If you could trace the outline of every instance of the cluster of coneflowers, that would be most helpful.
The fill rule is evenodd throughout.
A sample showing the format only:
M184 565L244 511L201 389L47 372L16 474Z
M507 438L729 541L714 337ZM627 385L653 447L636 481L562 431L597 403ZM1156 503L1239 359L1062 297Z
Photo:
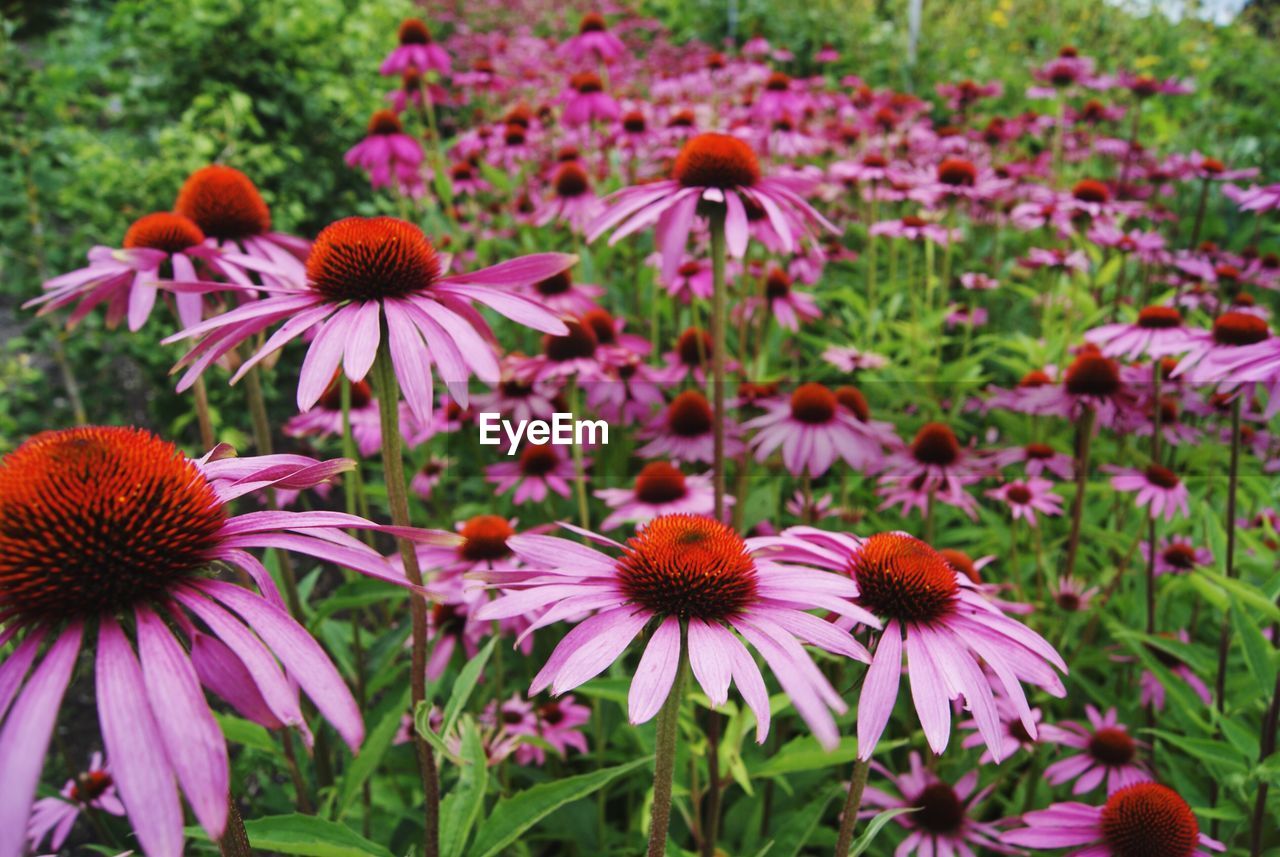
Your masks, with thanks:
M1162 592L1158 579L1215 567L1235 578L1238 528L1274 528L1274 511L1241 506L1240 469L1280 471L1270 420L1280 405L1280 345L1261 295L1280 286L1280 258L1240 241L1214 243L1205 229L1223 199L1260 224L1280 205L1280 192L1205 154L1158 154L1141 143L1144 102L1191 91L1184 82L1102 70L1072 48L1031 71L1044 111L1002 112L1003 84L962 80L938 86L936 103L831 72L792 77L794 58L756 37L735 54L671 43L646 22L588 14L567 39L459 29L407 19L380 70L395 86L347 158L403 217L343 217L307 240L273 231L271 211L248 175L226 164L193 172L168 210L145 215L30 302L75 324L103 306L107 322L187 348L174 369L199 418L197 455L140 428L78 427L36 435L0 461L0 857L64 841L82 811L125 816L149 857L183 853L184 804L224 853L246 853L227 747L209 699L280 736L301 808L311 805L294 736L311 750L321 716L356 753L368 713L305 624L307 606L288 557L300 555L405 589L410 686L427 855L439 855L440 802L456 747L426 689L497 635L537 667L530 685L478 708L489 764L543 765L550 753L583 753L601 712L568 695L607 671L630 677L625 708L631 725L657 719L648 854L666 853L674 799L701 854L715 854L725 782L716 771L721 713L743 700L761 744L794 713L824 749L856 737L856 757L838 822L836 855L846 857L860 818L901 807L902 855L1065 849L1091 857L1190 856L1224 848L1202 832L1188 796L1165 782L1180 746L1145 735L1174 680L1223 716L1234 649L1231 620ZM1065 660L1095 640L1100 620L1173 639L1125 712L1086 705ZM495 451L473 445L478 412L544 420L565 409L607 420L633 444L625 475L596 468L608 450L533 444ZM60 708L79 666L93 689L104 753L56 796L35 800ZM209 415L206 382L243 384L257 455L237 459ZM1014 781L997 767L1021 754L1054 760L1042 773L1054 801L1036 806L1035 764L1023 760L1025 807L998 821L982 802ZM1127 527L1142 552L1142 614L1111 611L1135 577L1089 533ZM699 790L674 791L682 719L694 699L710 777ZM1210 443L1229 449L1229 477L1193 502L1191 452ZM454 522L449 501L468 474L495 495L491 512ZM952 783L919 757L980 749L974 769ZM1256 814L1236 832L1258 853L1267 827L1265 786L1258 786ZM273 425L263 385L294 393L298 415ZM342 452L333 459L272 452L280 435ZM1019 362L994 353L989 343L1011 324L1025 331ZM1215 649L1214 672L1174 655L1196 639ZM1214 557L1203 535L1208 517L1225 531L1226 557ZM484 472L466 474L446 452L474 448ZM363 460L380 454L382 490L371 492ZM143 328L159 307L173 314L164 337ZM471 120L448 137L442 112ZM829 47L814 62L841 68Z

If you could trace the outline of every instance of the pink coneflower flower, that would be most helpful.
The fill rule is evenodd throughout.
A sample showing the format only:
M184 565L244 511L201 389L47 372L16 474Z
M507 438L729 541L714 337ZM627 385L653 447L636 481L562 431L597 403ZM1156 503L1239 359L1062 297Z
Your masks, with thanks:
M232 282L242 285L253 285L255 277L271 288L300 288L305 280L304 261L312 246L309 241L272 230L271 212L253 182L241 171L225 165L210 165L197 170L186 179L175 201L174 212L190 219L204 232L205 246L222 251L206 259L212 270Z
M1085 612L1089 609L1093 598L1100 592L1099 587L1086 587L1075 578L1060 577L1050 591L1054 605L1060 610L1067 613Z
M43 315L79 301L67 320L68 328L73 327L96 307L106 303L106 323L112 328L127 319L129 331L137 331L146 323L160 293L170 294L178 319L184 326L199 322L203 316L204 293L235 288L221 283L201 281L195 269L195 262L214 260L220 251L206 245L204 232L190 219L179 214L159 212L143 216L126 229L121 248L97 246L88 252L89 265L43 282L44 294L23 304L23 308L39 306L38 315Z
M1030 478L1035 478L1047 471L1064 480L1072 479L1074 472L1074 459L1069 455L1057 451L1051 446L1041 443L1031 443L1021 447L1012 447L992 453L990 460L994 468L1001 469L1019 463L1023 464L1026 475Z
M562 115L562 122L567 127L576 127L598 122L609 123L617 122L621 114L621 108L613 96L605 92L603 83L599 75L593 72L582 72L571 77L568 88L562 97L565 106Z
M615 346L602 346L593 327L582 319L564 318L566 332L562 335L544 335L542 342L542 354L520 361L514 371L515 377L527 381L561 383L573 377L578 383L603 381L608 377L607 367L623 360L627 352Z
M214 360L277 322L286 322L239 368L233 383L259 361L308 331L315 330L298 382L297 405L305 413L320 398L341 363L348 380L359 381L366 377L378 352L383 325L389 334L388 348L403 397L417 420L429 423L432 410L432 363L463 406L467 401L466 385L472 373L490 385L499 380L499 365L484 322L471 304L475 301L531 328L554 334L566 333L565 325L545 308L509 291L573 267L577 257L564 254L534 254L468 273L446 275L444 262L418 226L391 217L351 218L336 221L321 232L307 263L308 281L304 289L275 293L178 333L166 342L200 336L201 340L183 361L192 364L178 385L183 390Z
M871 225L869 231L871 235L906 239L914 241L928 240L940 245L945 245L958 234L956 230L950 230L939 224L930 222L916 215L906 215L900 219L883 221Z
M984 83L978 83L970 79L966 79L955 83L938 82L935 86L938 95L945 99L950 109L961 112L965 111L978 101L987 98L997 98L1003 94L1003 84L998 79Z
M700 202L725 206L725 233L727 250L732 257L742 259L751 234L747 206L763 212L785 253L794 252L799 241L817 226L835 233L839 231L809 205L793 190L793 180L762 175L756 154L746 142L728 134L704 133L688 140L675 160L671 178L623 189L604 199L606 209L587 232L590 242L612 229L611 244L638 230L654 225L656 242L662 257L662 277L670 282L681 263Z
M586 391L587 406L602 418L614 422L646 422L657 408L661 408L665 404L664 385L657 370L642 362L638 354L631 354L611 366L611 377L604 383L591 384Z
M1076 420L1087 410L1095 411L1101 424L1112 425L1124 409L1133 406L1133 392L1124 382L1117 362L1101 353L1094 345L1083 346L1064 373L1061 385L1040 385L1029 390L1025 403L1031 413L1052 413L1067 419Z
M1163 539L1156 547L1155 570L1156 575L1171 574L1186 574L1198 567L1202 568L1213 567L1213 554L1208 548L1198 547L1185 538L1175 536ZM1141 546L1144 558L1150 562L1150 546L1145 540Z
M1014 705L1029 735L1036 736L1036 725L1019 682L1029 682L1060 698L1066 692L1054 668L1066 673L1066 665L1056 651L1035 632L1005 615L975 591L972 584L929 545L904 533L879 533L866 539L808 528L785 530L783 540L771 540L781 561L805 563L851 575L858 590L852 601L885 622L858 703L858 756L869 760L896 704L903 665L904 636L914 706L929 744L936 754L944 751L950 738L951 702L962 695L995 759L1005 758L1004 732L996 712L991 682L997 680L1006 698ZM995 679L985 674L977 661L984 661Z
M1207 685L1186 662L1163 647L1148 643L1147 651L1175 677L1185 683L1198 697L1206 707L1212 705L1212 693ZM1166 689L1162 679L1150 670L1143 669L1139 679L1141 706L1149 706L1158 711L1163 711L1166 700ZM1190 637L1185 629L1180 629L1176 635L1163 634L1158 636L1177 640L1185 645L1190 643ZM1118 656L1112 660L1121 661L1132 661L1130 657Z
M1144 469L1107 466L1103 468L1115 474L1111 480L1112 487L1119 491L1136 493L1135 502L1138 507L1147 506L1152 519L1163 518L1170 522L1179 512L1183 518L1189 516L1189 493L1184 483L1171 469L1152 463Z
M563 757L567 757L570 749L583 753L588 752L587 738L582 729L591 720L591 709L587 706L577 702L571 693L549 700L538 706L533 711L535 726L533 733ZM537 744L523 743L516 749L516 762L523 764L544 764L546 756L544 748Z
M515 522L498 515L482 514L458 523L456 529L458 538L454 544L422 544L415 546L422 570L438 570L448 576L455 577L474 571L490 570L499 564L509 568L517 566L507 542L516 533Z
M1224 186L1224 193L1234 200L1241 211L1263 212L1280 209L1280 183L1263 186L1252 186L1234 193L1227 193L1235 186Z
M268 487L310 487L354 466L348 460L321 462L295 455L231 459L223 446L197 462L188 459L173 445L139 429L86 427L38 434L0 461L0 614L7 618L3 638L15 644L0 667L10 677L4 701L13 701L0 729L0 755L6 771L0 782L0 854L21 854L32 802L58 712L88 627L96 628L96 703L103 740L119 795L143 849L151 857L182 854L183 820L179 789L211 839L222 837L228 804L229 769L225 741L204 696L206 686L242 711L253 707L274 724L306 728L297 697L300 686L354 751L364 738L360 712L335 667L312 637L289 615L269 573L247 549L270 547L298 552L389 581L405 583L380 555L344 532L349 527L381 529L359 517L331 512L254 512L231 517L226 506L232 499ZM258 591L216 579L209 573L221 565L235 567L250 577ZM216 675L244 677L230 687Z
M545 226L555 220L563 220L576 232L583 232L599 211L600 202L592 189L589 175L580 161L572 160L560 164L549 183L551 192L534 219L535 225Z
M1026 255L1017 260L1020 266L1033 270L1044 268L1052 270L1070 273L1077 272L1084 272L1089 270L1089 258L1082 250L1074 250L1070 251L1060 248L1053 248L1049 249L1033 247L1029 249Z
M822 353L822 359L844 372L851 373L862 370L874 370L883 368L889 364L888 358L883 355L872 352L865 352L855 347L849 346L830 346Z
M1128 89L1134 96L1140 99L1146 99L1158 94L1188 94L1194 91L1194 85L1189 81L1171 77L1163 80L1147 75L1138 75L1122 70L1116 77L1115 81L1118 86Z
M535 419L550 420L560 407L558 386L552 382L526 380L518 375L518 358L507 357L503 362L503 376L492 392L475 395L471 403L476 412L496 412L512 420L525 421Z
M335 378L312 410L292 417L285 424L282 430L287 437L331 437L342 438L344 431L341 401L341 378ZM361 456L370 456L380 450L382 439L378 406L367 383L360 381L351 384L349 415L352 437Z
M448 75L451 69L451 61L447 52L433 40L429 29L421 19L411 18L402 21L398 31L399 44L383 61L379 70L382 75L399 75L410 69L416 69L421 72L434 71L441 75Z
M998 715L1006 731L1006 746L1010 751L1006 758L1010 757L1020 749L1032 754L1039 745L1039 739L1027 731L1017 710L1006 698L998 694L996 698ZM957 724L959 728L971 732L962 740L962 747L969 749L981 746L984 748L978 763L984 765L998 763L986 746L976 720L970 719ZM1039 707L1031 709L1032 718L1038 730L1044 714Z
M578 317L582 316L595 308L597 300L604 294L604 288L598 285L575 282L570 270L565 270L543 280L531 284L523 290L528 297L554 311L566 315Z
M961 509L971 516L976 515L976 502L965 487L979 481L986 469L972 450L961 446L952 429L944 423L932 422L921 427L909 447L892 453L884 462L880 493L886 500L885 507L901 503L904 516L917 506L925 511L934 499Z
M1174 377L1184 377L1194 383L1229 383L1266 382L1274 391L1276 379L1280 377L1280 337L1272 335L1265 319L1249 313L1233 310L1220 315L1215 321L1212 328L1174 370Z
M909 771L896 776L879 763L871 763L874 769L891 781L898 793L897 797L869 784L864 790L863 801L869 808L859 814L868 817L884 810L915 809L895 817L895 823L911 832L896 850L896 854L974 855L974 848L1004 854L1020 853L1000 844L1001 833L995 824L977 820L979 813L973 810L994 790L994 784L975 793L979 775L977 770L968 772L954 786L943 781L923 765L920 754L914 751L909 754Z
M361 168L368 173L373 188L390 187L412 198L420 197L426 190L421 168L424 155L420 143L413 137L404 132L399 118L392 110L378 110L370 119L366 137L345 153L344 160L350 166Z
M580 65L588 61L607 65L611 65L626 53L626 48L619 38L608 30L605 18L599 13L591 12L584 15L580 22L578 34L568 39L556 49L556 55L574 64Z
M559 452L559 447L549 444L539 444L527 443L519 452L514 461L504 461L485 468L486 480L496 486L499 494L504 494L514 488L512 502L518 505L526 503L542 503L551 491L565 498L570 496L574 470L573 462ZM588 466L591 459L586 458L583 463Z
M1075 48L1069 46L1063 48L1057 56L1043 65L1033 70L1033 76L1038 80L1048 84L1056 90L1079 84L1088 86L1094 75L1095 62L1092 58L1079 56ZM1057 94L1052 89L1048 90L1034 88L1027 93L1033 97L1053 97Z
M629 720L636 725L654 717L668 696L685 648L695 678L714 706L725 704L732 679L757 719L757 741L764 741L770 725L770 708L763 676L741 639L756 647L820 743L829 749L839 742L832 711L843 712L846 706L800 644L808 642L831 653L865 661L868 654L851 636L805 610L827 607L855 621L875 620L845 599L855 590L850 581L824 572L779 564L756 549L725 524L706 517L682 514L656 517L624 545L594 534L593 539L619 552L617 557L565 539L524 535L511 540L514 551L535 574L494 572L493 579L506 593L478 611L483 619L497 619L547 607L540 622L598 611L565 635L531 685L531 695L549 687L556 696L573 689L610 666L649 623L655 623L628 695Z
M67 781L57 797L47 797L36 801L32 808L27 833L31 849L38 851L43 841L49 838L49 848L59 851L69 835L74 824L83 812L90 810L124 817L125 809L119 798L109 766L105 764L101 753L95 752L91 757L88 770Z
M1111 708L1103 715L1091 704L1085 704L1088 725L1068 721L1056 725L1046 724L1041 727L1040 741L1082 751L1052 764L1045 771L1045 779L1055 786L1074 780L1073 795L1085 794L1105 782L1109 795L1134 783L1152 780L1149 769L1139 756L1139 750L1147 745L1131 737L1125 725L1119 722L1116 708Z
M1074 848L1067 857L1132 857L1136 854L1149 854L1164 857L1210 857L1210 851L1225 851L1225 846L1201 833L1195 816L1185 800L1170 788L1153 782L1135 784L1111 794L1103 806L1097 807L1074 802L1055 804L1047 809L1026 813L1021 820L1027 827L1006 831L1001 838L1008 844L1040 849Z
M955 303L948 305L948 313L944 318L945 325L949 328L964 327L968 326L979 327L986 325L988 318L988 309L981 307L973 307Z
M714 510L714 497L710 478L705 474L687 476L677 467L665 461L654 461L646 465L636 477L633 488L600 489L594 493L613 511L601 524L601 529L607 531L626 523L643 524L659 516L670 514L712 515ZM726 505L731 506L735 498L725 496Z
M474 196L490 189L489 183L482 178L477 169L476 165L466 159L450 165L449 174L450 183L455 194L460 195Z
M777 399L766 404L766 413L743 424L744 429L757 431L751 442L758 461L764 461L775 451L781 449L784 466L794 475L806 473L815 478L827 472L837 459L841 459L857 472L870 472L876 468L886 446L895 445L898 439L887 424L864 421L848 408L841 407L836 394L822 384L808 383L797 388L788 399Z
M794 332L799 330L800 324L821 317L821 312L812 294L794 289L792 276L777 266L771 266L765 277L764 296L750 295L739 306L739 312L746 312L749 318L763 305L772 319L783 329Z
M705 385L713 359L713 341L710 333L698 327L688 327L678 336L674 348L664 355L664 365L655 371L666 384L679 385L690 379L700 385ZM726 359L726 370L732 372L738 368L737 362L731 359Z
M644 434L650 441L636 452L641 458L668 458L676 462L695 462L712 463L714 459L714 416L711 406L703 394L695 390L688 390L679 394L646 428ZM739 424L726 418L724 452L726 458L737 455L743 451Z
M785 73L776 71L770 74L755 99L752 108L755 119L759 122L768 123L781 119L803 115L808 105L808 99L802 88Z
M1014 521L1024 518L1031 527L1037 526L1036 511L1047 516L1058 516L1062 514L1062 498L1052 492L1054 483L1047 479L1029 478L1024 481L1014 481L1007 483L999 488L986 491L986 496L1004 503L1008 506Z
M447 460L432 457L421 467L417 471L410 480L409 487L415 494L424 500L430 499L436 486L441 482L447 467Z
M1126 324L1120 323L1105 325L1088 331L1085 335L1086 340L1098 346L1105 356L1135 360L1144 355L1153 358L1182 353L1192 347L1196 340L1195 334L1184 327L1180 311L1174 307L1154 305L1141 309L1135 322Z
M978 272L967 272L960 275L960 281L961 285L965 290L978 291L984 291L993 290L999 287L999 281L988 275Z
M711 265L691 259L680 264L671 278L660 277L660 281L666 290L674 297L687 304L696 299L707 300L712 296L714 284ZM661 265L661 257L655 257Z

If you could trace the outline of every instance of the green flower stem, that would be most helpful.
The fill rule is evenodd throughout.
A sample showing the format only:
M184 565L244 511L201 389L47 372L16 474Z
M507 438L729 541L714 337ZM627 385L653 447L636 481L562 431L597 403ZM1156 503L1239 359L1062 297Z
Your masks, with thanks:
M252 857L253 853L243 821L233 795L228 802L228 812L225 830L223 836L218 842L219 853L224 857Z
M387 333L384 329L372 376L379 406L384 474L392 522L395 526L406 527L411 525L403 460L399 416L399 388L390 357ZM433 749L422 737L415 735L414 741L418 754L420 771L424 789L424 852L427 857L439 857L439 783ZM419 592L410 592L412 633L411 674L411 698L414 708L425 699L427 643L427 602ZM408 539L397 539L406 577L411 584L421 587L423 580L414 547Z
M657 718L656 753L650 830L647 857L661 857L665 854L669 828L674 771L677 745L679 713L689 668L688 664L686 631L682 628L680 662L675 679Z
M1227 578L1235 578L1236 519L1238 479L1241 439L1241 412L1243 391L1238 391L1232 406L1232 436L1231 440L1226 518L1227 539L1226 543L1225 574ZM1217 674L1215 688L1215 702L1217 710L1220 714L1224 711L1227 663L1231 639L1231 623L1229 614L1223 621L1219 641Z
M720 207L711 213L709 220L713 276L713 294L711 318L712 336L713 406L714 418L714 518L723 521L725 489L725 376L727 295L725 270L726 266L725 209Z
M216 442L209 407L207 388L202 375L198 375L195 380L192 389L194 408L200 436L201 450L206 452L214 447Z
M1072 578L1075 567L1080 537L1084 500L1088 479L1091 439L1097 411L1091 406L1087 406L1078 418L1077 427L1076 483L1076 492L1073 499L1071 527L1063 576L1068 580Z
M835 857L847 857L851 849L853 838L853 833L869 773L869 762L859 759L854 762L850 783L842 813L837 841L834 853Z
M584 452L581 444L577 442L575 437L575 441L572 446L572 457L574 469L575 492L578 506L579 524L583 529L590 529L590 515L586 481ZM575 419L579 417L581 401L580 389L575 378L570 380L568 392L569 408Z

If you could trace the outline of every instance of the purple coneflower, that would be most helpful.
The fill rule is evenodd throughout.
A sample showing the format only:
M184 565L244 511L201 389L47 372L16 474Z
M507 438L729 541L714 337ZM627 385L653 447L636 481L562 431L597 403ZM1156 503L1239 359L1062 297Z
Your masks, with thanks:
M368 173L373 188L390 187L412 198L417 198L425 194L425 184L422 170L423 152L421 145L414 137L404 133L399 117L392 110L378 110L370 118L366 137L346 152L344 159L349 166L358 167Z
M233 375L233 382L267 356L308 331L315 330L298 380L297 405L305 413L319 400L340 364L349 381L361 381L370 373L385 328L395 377L415 418L428 423L432 412L432 363L461 405L467 402L467 383L472 373L490 385L499 380L499 368L487 325L471 304L480 303L524 325L552 334L566 334L565 325L546 309L508 289L547 278L574 265L577 257L554 253L529 255L469 273L446 274L447 264L417 226L391 217L351 217L336 222L322 230L308 259L306 288L280 291L180 332L166 341L201 337L181 363L190 365L178 386L183 390L214 360L278 322L285 322Z
M354 466L344 459L325 462L285 455L235 459L221 446L199 461L187 460L175 446L140 429L87 427L38 434L0 461L0 605L5 626L0 639L17 644L2 663L0 750L6 773L0 780L0 855L20 854L35 791L57 716L88 627L96 627L96 708L115 783L143 849L152 857L182 853L183 821L179 789L210 838L222 837L227 815L230 776L225 741L204 696L206 686L243 712L257 711L271 723L306 729L298 699L299 686L354 751L364 738L360 711L333 664L312 637L289 615L268 571L247 549L267 547L294 551L404 585L384 558L345 532L346 527L382 529L359 517L331 512L253 512L230 517L227 503L262 488L307 488ZM259 591L214 578L218 565L241 569ZM239 676L235 683L217 681L216 676Z
M606 207L586 235L592 241L611 229L610 245L636 231L654 225L657 245L662 257L662 279L671 282L680 266L700 203L724 205L726 247L732 257L742 259L750 237L747 205L762 212L777 236L784 252L793 252L799 242L815 226L839 232L796 193L792 180L763 176L756 154L746 142L728 134L704 133L689 139L676 158L671 179L625 188L603 199Z
M767 543L774 546L780 561L805 563L850 575L858 590L852 601L885 622L858 700L858 758L869 760L888 722L897 699L905 649L913 702L928 742L935 753L941 753L950 741L951 701L963 697L995 759L1005 758L1004 734L992 694L993 680L1015 707L1028 734L1035 737L1036 726L1020 682L1029 682L1060 698L1066 691L1054 668L1066 673L1066 665L1056 651L1037 633L1005 615L975 591L972 583L929 545L904 533L880 533L865 539L808 528L794 528ZM985 674L978 660L984 661L990 672Z
M56 797L41 798L33 804L27 833L31 848L38 851L43 841L48 837L50 849L60 850L77 819L86 811L96 811L118 816L125 816L125 809L118 795L109 765L105 764L101 753L95 752L91 757L88 769L67 782Z
M495 485L499 494L515 489L511 501L518 505L543 502L551 492L567 498L571 492L571 484L575 474L573 462L559 452L559 447L549 444L526 443L513 461L507 460L485 467L486 481ZM591 458L584 458L583 465L589 466Z
M594 493L614 511L601 523L601 529L607 531L626 523L644 524L656 517L671 514L687 514L711 516L714 510L714 498L710 476L703 474L686 476L679 468L665 461L654 461L646 465L636 477L633 488L600 489ZM734 498L725 497L726 505L732 505Z
M1136 493L1135 502L1138 507L1147 506L1151 519L1162 518L1170 522L1180 513L1182 517L1189 517L1189 493L1184 483L1173 471L1161 465L1152 464L1143 469L1108 466L1102 468L1114 474L1111 480L1112 487L1119 491Z
M859 814L868 817L884 810L911 809L916 811L896 816L895 822L910 832L894 853L901 855L913 854L960 855L972 857L974 848L1004 854L1017 854L1017 850L1000 844L1001 833L994 823L980 821L974 807L985 799L994 788L994 784L976 792L979 771L970 771L952 786L923 765L920 754L914 751L909 754L909 771L896 776L878 763L872 763L873 768L892 782L899 795L893 795L873 786L866 786L862 801L871 807Z
M784 465L794 476L806 472L814 478L823 475L838 458L857 471L865 473L875 470L886 446L896 444L897 439L889 425L862 420L850 409L842 406L834 392L822 384L808 383L797 388L788 399L776 399L766 404L766 413L743 424L745 430L758 430L750 442L760 462L780 448Z
M645 433L650 441L636 452L642 458L665 457L677 462L700 462L709 463L714 460L714 417L711 406L703 394L695 390L687 390L677 396L646 428ZM740 425L726 419L725 456L730 457L738 455L743 450L743 443L739 437Z
M626 53L626 48L619 38L608 30L605 18L599 13L591 12L584 15L580 21L578 33L561 44L556 50L556 55L577 65L589 61L607 65L611 65Z
M820 571L784 565L766 557L725 524L703 516L680 514L654 518L624 545L592 533L592 539L619 552L616 557L566 539L522 534L511 540L512 549L530 571L489 574L505 593L478 611L482 619L498 619L548 608L539 625L597 610L563 638L531 685L530 694L549 688L558 696L594 677L616 660L651 621L656 622L633 678L628 699L629 721L642 724L656 715L671 691L681 660L687 657L695 678L714 706L725 704L732 679L757 719L757 741L769 733L770 709L763 676L742 640L757 648L823 747L834 747L839 739L831 711L844 712L845 705L800 644L804 642L852 659L867 660L866 651L851 636L805 610L827 608L853 621L877 624L871 616L848 600L856 589L849 580Z
M401 74L413 68L421 72L433 71L445 76L451 71L451 62L446 50L433 41L430 30L424 22L415 18L402 20L398 32L398 46L385 58L380 67L380 73L387 76Z
M1062 512L1062 498L1052 492L1054 483L1049 480L1036 478L1029 478L1024 481L1014 481L1007 483L996 489L985 491L986 496L1004 503L1009 507L1013 520L1025 519L1030 526L1037 527L1036 512L1049 516L1060 516Z
M1056 762L1045 769L1045 779L1055 786L1074 780L1073 795L1085 794L1105 782L1109 794L1138 782L1152 780L1149 769L1139 756L1139 751L1146 745L1132 737L1125 726L1119 721L1116 709L1112 707L1103 715L1092 704L1085 704L1088 725L1071 721L1042 725L1040 737L1042 742L1082 751Z
M1149 854L1164 857L1210 857L1210 851L1225 851L1225 846L1201 833L1195 815L1183 798L1170 788L1153 782L1132 785L1111 794L1103 806L1091 806L1075 802L1055 804L1047 809L1026 813L1022 818L1025 827L1004 832L1003 842L1038 849L1073 848L1067 857L1131 857L1136 854Z
M196 262L214 260L219 254L218 249L206 245L204 232L189 218L169 212L159 212L146 215L132 223L126 231L120 248L97 246L88 252L89 265L43 282L44 294L23 304L23 308L39 307L38 316L80 301L67 320L68 327L73 327L96 307L105 303L107 325L113 327L126 320L130 331L138 331L148 319L160 293L171 295L178 319L183 326L198 323L203 315L205 293L235 288L223 283L202 281L196 271Z

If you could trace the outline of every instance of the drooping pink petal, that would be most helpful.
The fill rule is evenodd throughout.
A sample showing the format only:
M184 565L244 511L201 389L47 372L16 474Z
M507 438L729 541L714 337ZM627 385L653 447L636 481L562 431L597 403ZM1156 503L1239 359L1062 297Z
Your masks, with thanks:
M634 725L646 722L654 716L664 704L672 688L680 661L681 641L680 620L674 617L667 617L654 631L636 669L628 694L629 721Z
M869 760L887 724L896 702L901 675L902 637L897 620L888 623L882 632L871 664L864 679L862 691L859 698L857 730L859 759Z
M27 823L59 709L79 653L82 629L78 622L68 627L52 645L26 684L0 730L0 759L4 759L4 769L0 779L0 857L20 857L25 852Z
M173 771L151 709L141 668L127 639L115 620L108 617L101 620L96 664L97 706L105 751L113 766L112 774L137 837L148 857L180 857L183 851L183 815Z
M224 831L229 797L228 756L224 737L206 702L195 670L189 658L162 620L147 607L136 609L138 650L149 704L156 717L156 724L172 768L198 820L212 839L219 839Z

